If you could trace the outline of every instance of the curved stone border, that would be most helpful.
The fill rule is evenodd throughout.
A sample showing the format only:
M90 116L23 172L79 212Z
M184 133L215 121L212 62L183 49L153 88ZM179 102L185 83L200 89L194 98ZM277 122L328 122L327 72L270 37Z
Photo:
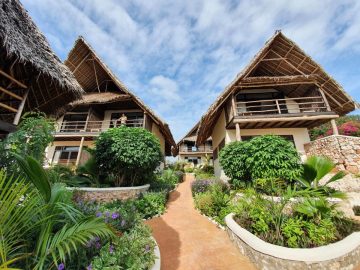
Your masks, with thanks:
M150 270L160 270L161 268L161 256L159 247L157 242L153 236L152 238L156 245L154 249L155 256L158 257L155 260L155 262L153 266L152 266Z
M83 199L88 200L94 200L100 202L108 202L116 200L124 200L138 197L142 193L148 190L151 185L147 184L146 185L130 187L122 187L100 188L85 187L75 188L68 188L74 191L78 191Z
M360 264L360 232L355 232L340 241L324 246L313 248L290 248L279 246L265 242L237 224L233 218L234 213L225 216L226 229L231 240L235 242L241 253L249 257L254 264L261 269L348 269L352 269Z

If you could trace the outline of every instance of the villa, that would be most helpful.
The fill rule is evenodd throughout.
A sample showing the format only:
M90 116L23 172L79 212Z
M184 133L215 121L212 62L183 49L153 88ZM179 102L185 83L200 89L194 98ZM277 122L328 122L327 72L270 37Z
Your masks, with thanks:
M164 156L170 156L176 145L168 125L164 122L136 96L127 89L125 85L116 78L116 77L98 56L89 44L81 37L76 42L65 61L65 65L69 68L85 92L81 99L74 101L63 108L63 113L57 120L57 128L53 145L47 148L47 159L50 164L75 165L76 166L85 162L89 156L88 152L82 150L84 146L91 147L100 133L110 128L125 125L129 127L142 127L150 131L160 140L161 150Z
M177 147L179 159L181 161L189 162L194 164L194 166L198 166L202 164L207 160L212 164L213 157L212 156L213 152L212 145L212 141L211 137L207 139L204 143L198 146L197 147L195 143L197 138L197 131L199 124L198 122L182 139L178 142Z
M282 136L293 142L296 148L303 158L306 156L304 145L310 142L308 129L320 125L331 120L334 135L338 134L334 119L353 111L358 105L333 78L329 75L296 44L278 30L273 37L269 40L245 69L225 89L202 118L199 125L196 144L201 146L210 137L212 138L215 175L224 179L225 176L220 167L219 160L219 151L227 144L234 141L248 140L256 136L267 134L274 134Z
M80 97L82 93L82 89L70 71L59 59L51 49L45 37L40 31L19 1L4 1L0 10L0 118L0 138L15 130L21 116L24 112L37 110L42 111L50 115L55 114L60 107Z

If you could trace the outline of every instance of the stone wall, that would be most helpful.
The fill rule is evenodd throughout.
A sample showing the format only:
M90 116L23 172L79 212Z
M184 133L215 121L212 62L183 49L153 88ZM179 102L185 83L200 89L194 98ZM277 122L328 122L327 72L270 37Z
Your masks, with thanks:
M360 172L360 137L355 137L339 135L333 135L324 138L318 139L307 144L305 144L305 151L308 156L315 155L321 155L326 156L330 158L336 163L339 170L345 170L351 173L356 174Z
M288 248L274 245L265 242L241 227L233 220L233 214L226 216L226 230L230 238L242 254L248 257L258 269L274 270L283 269L301 270L306 269L320 269L345 270L355 269L360 263L360 233L356 232L336 243L321 247L305 249L295 248Z
M148 183L147 185L132 187L126 187L104 188L73 188L72 190L76 191L81 198L85 200L94 200L100 202L109 202L117 200L124 200L138 197L142 193L148 190L150 186Z

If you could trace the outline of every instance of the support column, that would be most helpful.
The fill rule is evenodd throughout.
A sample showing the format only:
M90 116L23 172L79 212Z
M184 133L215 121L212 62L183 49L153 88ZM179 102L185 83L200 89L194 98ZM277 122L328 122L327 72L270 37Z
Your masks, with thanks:
M29 91L29 89L27 89L20 104L18 108L18 110L14 119L13 123L14 125L18 125L21 116L24 108L25 102L26 102Z
M75 166L78 166L80 161L82 150L84 141L84 137L81 137L81 140L78 153L76 161Z
M333 119L331 120L331 124L333 131L333 135L339 135L338 129L336 123L337 122Z
M239 123L237 123L235 124L236 132L236 141L241 141L241 138L240 127Z

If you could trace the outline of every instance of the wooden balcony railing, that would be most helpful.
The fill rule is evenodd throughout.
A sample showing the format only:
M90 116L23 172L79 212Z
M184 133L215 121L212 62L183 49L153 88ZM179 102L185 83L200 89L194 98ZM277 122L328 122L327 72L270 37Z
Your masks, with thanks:
M202 146L196 147L188 146L184 146L180 148L180 152L196 153L199 152L212 152L213 150L211 146Z
M105 131L110 128L113 127L117 127L121 125L120 121L114 120L105 120L101 121L65 121L61 124L59 130L58 128L58 133L77 133L84 132L97 133ZM135 119L127 120L125 124L126 126L131 127L143 127L143 121L145 121L141 118L139 119Z
M264 100L241 102L236 102L236 110L237 116L250 116L278 114L306 113L317 113L324 112L328 111L326 104L323 98L319 96L317 97L306 97L292 98L278 99Z

